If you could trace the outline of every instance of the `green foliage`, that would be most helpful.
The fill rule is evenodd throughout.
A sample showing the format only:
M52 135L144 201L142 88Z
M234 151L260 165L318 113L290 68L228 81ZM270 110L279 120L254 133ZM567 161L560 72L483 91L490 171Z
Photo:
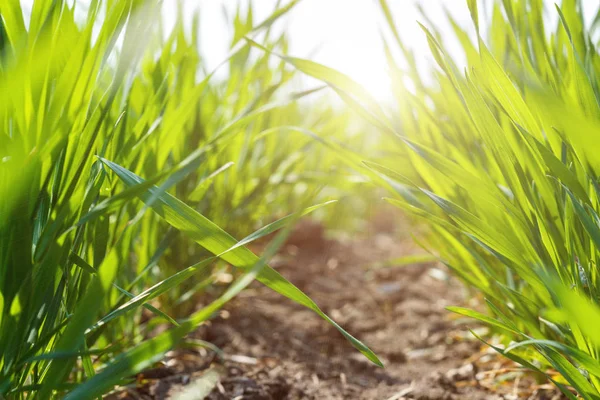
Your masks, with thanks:
M574 398L567 385L585 399L600 399L600 345L598 335L600 316L600 208L598 138L600 127L599 55L597 49L599 11L590 28L585 26L580 0L564 0L561 5L551 9L541 0L510 0L493 2L491 8L479 7L476 1L467 1L474 24L466 29L451 21L457 36L451 39L461 42L468 65L462 72L457 56L446 52L441 33L433 27L423 29L437 65L429 76L421 70L397 31L385 0L379 0L393 35L385 42L396 101L390 118L354 83L333 70L292 59L286 59L297 68L328 83L352 107L395 142L398 156L381 158L362 165L342 150L345 157L391 192L390 201L430 227L428 244L437 257L472 287L483 293L489 306L487 315L454 307L452 311L478 319L504 334L504 348L493 348L526 367L546 375L548 366L560 372L561 378L554 381L569 398ZM557 15L558 25L550 27L546 15ZM397 62L396 53L401 53L404 62Z
M400 181L413 196L399 195L396 204L429 222L432 231L430 243L439 258L469 284L483 293L489 304L488 317L461 308L453 311L470 316L501 330L514 344L502 352L517 355L525 366L543 370L548 365L560 372L564 381L586 399L600 399L600 359L594 326L600 303L598 280L599 249L598 154L593 152L599 115L597 77L600 70L600 59L592 39L595 28L585 31L580 1L564 1L554 12L559 14L559 24L552 29L546 27L541 0L495 1L486 31L475 1L469 3L477 34L456 26L457 40L461 40L468 63L464 75L444 48L435 29L424 29L439 69L435 73L436 85L426 85L423 77L395 66L394 87L401 117L395 130L401 141L408 145L412 168L399 172L411 178ZM412 94L405 84L409 80L422 89Z
M161 32L159 0L92 0L84 10L82 4L59 0L36 0L30 16L24 17L19 1L0 0L0 247L0 394L12 398L95 398L151 364L257 277L260 281L319 314L336 328L373 362L379 363L375 355L326 316L306 295L265 264L284 240L278 235L261 259L244 246L292 223L301 215L321 207L305 208L316 199L318 188L330 180L333 167L323 148L309 136L296 133L291 141L289 124L315 129L327 137L336 125L330 120L307 118L299 100L313 91L283 96L280 92L294 75L284 62L272 65L267 54L255 54L240 38L256 34L267 47L286 53L286 36L272 37L270 26L297 3L291 1L262 22L253 21L252 10L234 15L232 52L223 65L229 78L223 82L214 81L214 72L202 73L204 66L198 47L198 14L194 15L190 35L184 29L181 7L174 30ZM194 296L213 284L216 270L237 266L242 277L220 295L217 287L210 290L217 300L201 310L192 310ZM160 322L174 327L148 341L146 334ZM299 211L252 233L254 229L294 210ZM148 321L141 319L142 306L154 316ZM251 234L239 243L233 236ZM342 115L335 123L347 123Z

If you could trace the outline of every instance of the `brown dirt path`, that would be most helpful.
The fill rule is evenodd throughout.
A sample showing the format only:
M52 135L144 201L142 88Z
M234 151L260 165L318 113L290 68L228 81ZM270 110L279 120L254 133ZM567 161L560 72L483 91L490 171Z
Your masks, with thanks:
M375 351L386 365L385 370L374 366L348 344L339 333L312 313L257 284L230 303L220 315L195 333L194 337L211 343L224 350L224 358L219 360L212 352L193 350L172 352L164 367L139 375L137 387L121 392L119 398L176 398L193 399L192 393L201 393L187 384L211 368L220 374L219 382L207 398L214 400L339 399L466 399L560 399L549 385L534 385L532 379L522 377L514 367L486 351L470 334L465 323L474 328L473 322L454 318L444 307L466 303L466 293L463 287L437 265L418 265L370 270L364 266L410 253L412 246L393 240L398 235L367 233L365 238L342 241L325 240L320 226L308 223L301 226L272 265L315 300L325 312ZM506 381L502 384L497 383L499 377Z

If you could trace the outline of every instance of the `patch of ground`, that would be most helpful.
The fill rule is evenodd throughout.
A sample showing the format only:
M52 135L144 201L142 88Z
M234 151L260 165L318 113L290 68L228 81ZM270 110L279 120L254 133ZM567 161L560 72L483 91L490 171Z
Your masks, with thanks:
M195 332L194 338L212 343L224 351L222 359L206 349L183 350L171 353L164 366L139 376L139 384L114 397L125 398L173 398L194 399L207 388L194 385L196 378L208 373L218 382L206 397L211 400L340 399L430 399L561 399L550 385L541 385L522 375L516 367L489 353L468 333L468 327L477 328L472 322L456 318L444 308L450 305L464 305L468 303L465 289L441 268L431 264L371 269L365 267L414 251L411 245L396 242L391 234L370 234L365 238L342 241L326 240L319 225L305 223L296 232L272 265L317 302L322 309L348 331L373 349L386 365L385 369L376 367L351 347L337 331L314 314L258 284L254 285L231 302L221 314Z

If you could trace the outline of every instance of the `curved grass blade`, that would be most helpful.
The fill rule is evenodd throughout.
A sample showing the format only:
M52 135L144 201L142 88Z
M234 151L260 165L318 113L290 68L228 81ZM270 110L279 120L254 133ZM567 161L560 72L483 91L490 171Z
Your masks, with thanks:
M183 232L207 250L216 255L223 253L220 257L234 266L243 270L247 269L258 261L258 257L244 246L239 247L230 252L226 251L237 244L237 240L208 219L180 201L167 193L157 193L157 188L150 188L147 193L141 196L142 201L146 201L156 195L157 201L151 205L152 209L174 227ZM266 266L256 279L270 288L296 302L312 310L336 328L356 348L370 360L378 366L383 366L378 358L368 347L348 333L323 312L309 297L269 266ZM130 186L142 183L143 179L124 168L108 160L101 158L102 162L115 172L126 185Z

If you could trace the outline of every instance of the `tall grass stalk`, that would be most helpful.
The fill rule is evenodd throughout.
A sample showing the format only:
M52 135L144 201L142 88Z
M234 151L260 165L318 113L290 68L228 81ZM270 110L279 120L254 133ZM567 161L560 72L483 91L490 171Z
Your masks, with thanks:
M93 0L87 5L60 0L36 0L30 14L25 17L19 1L0 1L0 296L0 395L12 398L96 398L158 360L186 334L208 318L254 278L312 310L332 324L373 362L380 363L374 353L327 317L312 300L266 264L283 239L278 238L261 259L244 246L293 222L297 217L321 207L305 208L322 182L302 179L321 159L321 150L310 151L312 140L304 135L289 141L283 126L291 123L326 130L322 122L305 120L296 100L311 92L284 97L278 93L294 75L283 62L273 66L265 54L252 54L249 46L239 39L245 35L258 36L267 47L286 53L287 37L272 35L271 25L297 4L295 0L277 9L266 20L255 22L251 8L234 16L231 54L220 68L227 68L227 82L214 81L212 72L202 74L204 64L198 46L198 14L193 15L191 34L184 30L182 7L173 31L163 33L160 22L161 2L157 0ZM242 276L205 309L184 308L182 304L215 281L213 270L233 266ZM148 340L148 332L159 323L173 325L166 332ZM271 223L239 243L231 234L248 235L260 224ZM153 318L141 319L142 307ZM274 222L284 212L298 212Z
M385 110L355 82L333 70L309 61L280 56L298 69L329 84L351 107L395 143L395 155L366 161L368 154L357 154L326 139L327 144L390 192L388 201L409 213L429 227L428 248L466 283L486 296L487 314L454 307L450 310L478 319L504 335L502 344L493 346L497 351L554 382L568 398L576 399L571 389L584 399L600 399L600 273L600 195L598 178L600 171L599 143L600 121L600 59L597 48L600 8L590 26L585 26L581 0L565 0L557 7L541 0L492 1L489 9L477 0L466 1L472 17L473 26L461 27L447 14L456 35L450 37L433 27L422 26L436 64L429 75L419 68L405 38L400 36L386 0L379 1L390 30L384 41L396 99L393 108ZM461 43L468 67L461 69L455 55L447 53L445 43L450 40ZM559 376L549 373L549 368L559 372Z

